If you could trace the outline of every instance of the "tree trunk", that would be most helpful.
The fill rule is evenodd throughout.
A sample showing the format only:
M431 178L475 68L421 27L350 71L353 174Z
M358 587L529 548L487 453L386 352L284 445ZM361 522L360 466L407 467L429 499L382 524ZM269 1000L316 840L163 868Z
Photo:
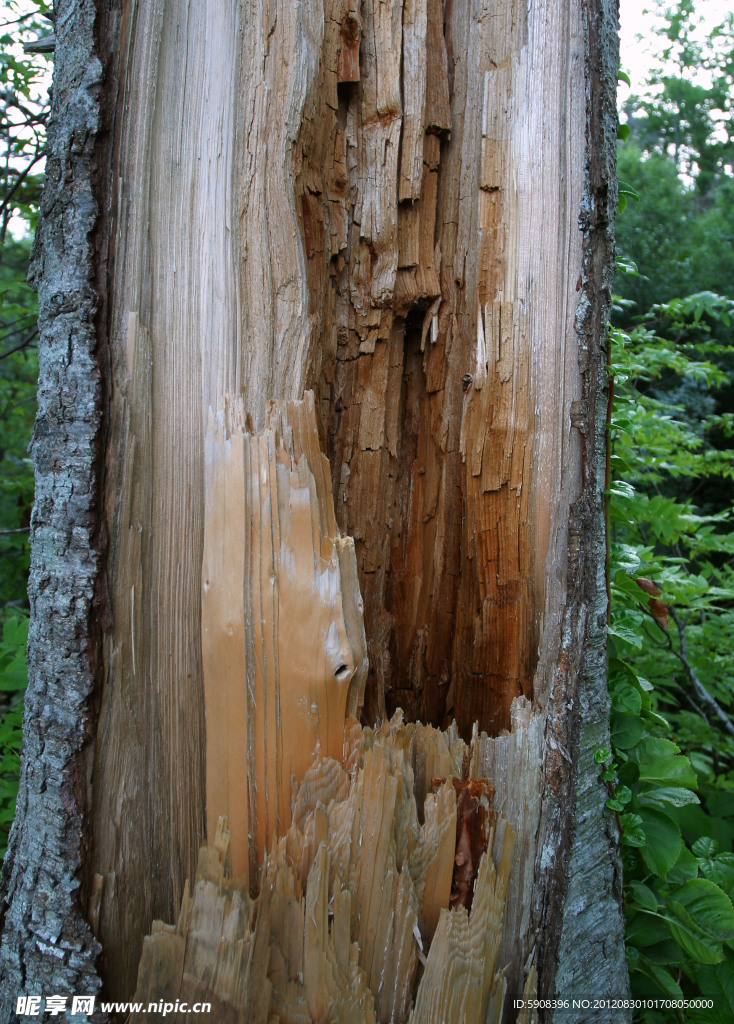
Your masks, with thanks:
M499 793L517 787L516 854L507 900L514 905L508 993L520 996L531 959L542 997L621 997L627 992L617 838L592 753L608 742L604 585L605 341L613 258L616 11L614 0L307 0L300 4L206 0L57 0L53 123L35 269L41 308L40 406L33 446L37 477L31 582L30 676L18 811L3 872L2 1021L20 992L95 992L132 998L144 936L155 918L174 921L221 802L245 838L230 854L250 877L288 822L267 826L253 847L254 777L300 775L311 751L275 765L251 745L238 826L233 819L237 755L217 753L234 724L227 720L231 703L254 701L245 676L219 705L209 682L232 663L227 644L247 635L247 595L226 631L227 601L207 588L211 570L250 586L255 573L237 533L256 505L241 467L213 473L208 454L216 420L236 401L249 464L276 465L262 447L270 399L294 402L312 390L320 448L329 459L334 514L320 501L312 564L353 537L369 664L362 720L371 724L402 708L406 719L446 727L453 719L466 742L478 722L484 770ZM359 670L355 590L342 582L336 621L347 623L332 672ZM290 560L273 541L261 593ZM314 490L293 449L292 486ZM284 657L320 665L292 638ZM277 630L296 629L297 599L278 621ZM321 473L313 446L307 462L315 482Z

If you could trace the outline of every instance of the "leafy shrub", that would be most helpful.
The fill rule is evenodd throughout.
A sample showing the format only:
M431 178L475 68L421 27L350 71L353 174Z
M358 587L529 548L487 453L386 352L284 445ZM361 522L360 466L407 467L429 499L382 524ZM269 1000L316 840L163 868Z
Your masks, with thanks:
M711 436L717 422L713 391L728 384L728 346L713 337L712 326L728 328L734 320L734 302L709 292L654 307L631 332L612 331L610 372L615 391L610 437L609 519L611 539L609 573L611 601L609 681L612 704L611 733L614 750L597 751L602 776L609 788L608 807L617 815L623 851L628 955L633 995L679 999L703 995L715 999L715 1010L644 1010L638 1019L654 1024L664 1021L731 1021L734 1017L734 798L734 724L728 712L734 693L731 641L734 631L734 544L730 510L705 512L679 490L705 494L707 485L734 477L734 452L717 447Z
M0 645L0 762L0 857L4 857L7 846L8 833L13 820L18 789L19 765L19 755L22 739L23 697L27 681L25 657L28 632L28 616L15 611L4 623Z

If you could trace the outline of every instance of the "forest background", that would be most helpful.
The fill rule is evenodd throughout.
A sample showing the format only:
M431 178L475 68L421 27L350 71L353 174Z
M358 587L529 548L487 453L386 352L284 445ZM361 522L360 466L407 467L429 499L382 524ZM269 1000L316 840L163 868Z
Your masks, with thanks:
M609 336L608 584L610 597L609 680L612 703L612 749L595 752L624 853L627 950L634 995L713 998L714 1010L642 1010L637 1019L653 1024L671 1021L734 1021L734 668L731 651L734 634L734 146L734 13L712 25L708 0L654 1L654 67L643 86L625 98L620 113L617 300ZM17 791L28 614L26 591L33 476L28 447L33 427L37 370L36 297L26 278L41 189L53 28L51 4L29 0L0 0L0 555L0 856L5 852Z

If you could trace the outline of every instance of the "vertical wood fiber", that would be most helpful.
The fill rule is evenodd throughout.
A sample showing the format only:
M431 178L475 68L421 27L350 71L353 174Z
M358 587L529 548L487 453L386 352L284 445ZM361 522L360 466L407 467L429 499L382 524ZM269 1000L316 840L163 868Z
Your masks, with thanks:
M297 6L270 0L128 0L119 33L120 95L106 97L115 112L115 177L102 211L114 221L114 257L107 282L89 236L95 222L93 149L101 71L92 34L97 4L59 0L56 106L41 238L41 407L33 446L37 470L28 721L19 814L3 876L7 896L2 954L7 977L96 985L92 962L97 947L79 913L78 871L101 886L98 923L110 993L131 994L143 935L153 917L172 918L205 832L200 576L203 542L205 424L225 393L241 393L255 430L264 425L266 400L316 392L322 446L331 459L337 523L355 539L371 663L368 716L396 707L435 722L456 716L465 734L475 718L495 734L508 724L512 699L525 693L547 726L538 857L529 929L538 928L541 987L558 992L599 962L606 925L618 943L604 980L611 995L623 981L616 868L603 818L603 790L586 761L605 732L600 486L603 370L600 354L609 283L613 162L613 0L448 0L306 0ZM86 706L99 661L92 603L98 570L95 455L103 408L108 418L104 473L108 608L94 774L89 770ZM96 361L94 284L108 292L109 361L104 401ZM91 774L91 848L82 828ZM592 879L600 910L582 898ZM592 935L593 962L580 953Z

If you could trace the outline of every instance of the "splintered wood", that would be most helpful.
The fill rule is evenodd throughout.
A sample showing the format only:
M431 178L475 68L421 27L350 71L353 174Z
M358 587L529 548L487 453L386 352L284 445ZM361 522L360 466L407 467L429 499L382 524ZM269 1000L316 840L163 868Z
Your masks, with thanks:
M475 720L494 735L508 727L511 703L517 695L546 699L564 599L568 508L579 492L580 445L570 422L570 404L580 396L575 284L581 269L581 238L576 215L583 186L583 138L566 127L583 121L581 5L559 0L443 3L439 0L365 0L359 5L332 0L318 66L315 60L294 156L294 185L303 228L309 300L310 373L330 457L339 527L354 538L371 656L366 706L373 720L399 706L411 717L446 723L454 716L467 737ZM244 263L259 260L262 216L253 226ZM288 254L283 246L266 256L281 279ZM283 131L277 112L261 112L276 133ZM353 56L359 33L359 75Z
M365 720L382 721L400 707L408 719L457 726L466 740L474 723L501 740L519 695L545 714L558 661L568 590L570 509L581 493L581 430L571 422L588 354L576 331L583 238L578 226L586 163L585 5L579 0L236 0L128 0L119 18L119 77L112 157L108 289L108 435L103 475L107 537L99 610L104 647L92 780L88 915L105 950L105 984L116 999L128 999L135 981L142 930L180 905L185 879L194 875L199 840L227 814L232 871L252 884L265 851L291 827L290 778L307 770L315 743L323 756L340 757L340 723L364 684L357 576L362 596L370 675L365 688ZM315 428L297 426L303 413L269 412L269 399L300 401L309 388L328 469L318 451ZM520 880L530 901L533 859ZM425 909L427 935L439 925Z
M219 816L227 815L231 837L229 846L232 871L246 880L290 824L291 778L302 779L316 749L331 757L341 755L345 714L355 714L361 705L367 668L365 639L353 541L337 534L328 464L319 447L313 399L310 391L303 401L271 405L265 429L256 435L248 431L242 399L233 396L217 416L211 415L206 440L206 492L202 595L202 636L207 743L206 787L208 835L214 834Z
M156 922L142 949L135 1002L170 1004L169 1020L184 1020L173 1011L177 1003L211 1002L206 1020L242 1024L302 1024L337 1021L349 1024L462 1024L501 1024L506 986L505 964L500 958L513 861L515 830L504 817L486 807L491 820L472 882L471 906L449 906L458 853L456 784L473 784L461 776L479 750L479 736L470 750L453 729L446 732L403 721L399 714L375 731L347 722L343 756L337 759L317 754L294 795L292 821L264 862L257 899L230 873L230 838L225 819L220 819L211 845L202 848L193 893L185 893L177 926ZM151 1015L132 1015L130 1024L140 1024ZM445 772L443 783L432 774L437 767ZM478 787L488 796L486 781Z

